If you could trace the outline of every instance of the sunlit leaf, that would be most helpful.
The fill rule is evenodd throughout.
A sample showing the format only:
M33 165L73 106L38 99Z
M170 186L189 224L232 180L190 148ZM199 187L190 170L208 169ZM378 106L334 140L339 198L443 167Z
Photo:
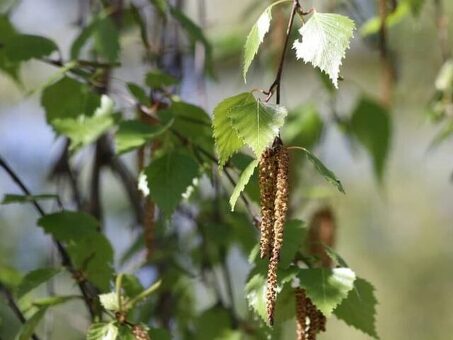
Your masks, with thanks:
M354 22L350 19L341 15L329 13L320 13L315 11L310 18L302 27L299 31L302 37L302 41L296 40L294 43L294 48L298 59L303 59L305 63L311 63L327 74L336 88L338 88L338 80L341 63L349 46L350 41L353 36L353 31L355 27Z
M256 99L251 93L248 93L241 102L229 108L227 114L231 122L231 125L240 137L253 151L256 157L259 158L266 148L272 145L273 140L278 136L279 130L283 125L288 111L283 106L266 103Z
M116 340L118 335L118 328L114 323L110 322L111 323L96 323L92 324L88 330L86 340Z
M332 314L333 310L347 297L349 292L353 289L354 282L356 278L355 274L350 268L336 268L332 269L322 268L312 268L308 269L300 269L300 270L297 276L300 282L300 286L305 289L307 295L321 312L328 317Z

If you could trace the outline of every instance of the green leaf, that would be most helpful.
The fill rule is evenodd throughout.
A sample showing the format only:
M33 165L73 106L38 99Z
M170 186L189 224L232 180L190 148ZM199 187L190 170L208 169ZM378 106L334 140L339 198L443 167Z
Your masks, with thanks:
M244 97L243 101L232 107L227 111L229 117L233 128L241 138L253 151L258 159L266 148L270 146L279 132L279 129L283 126L285 118L287 114L287 110L282 106L265 103L260 100L256 100L252 94L248 92L248 95Z
M349 293L346 299L335 309L334 313L338 319L342 320L347 324L358 329L376 339L379 338L376 330L375 321L377 300L374 293L374 288L371 283L361 278L357 278L354 283L354 288Z
M143 105L150 106L151 102L149 97L146 93L144 89L140 86L134 83L128 81L127 85L129 92L136 98L139 103Z
M181 151L176 151L165 154L164 156L153 161L145 170L151 197L168 218L182 199L182 195L192 183L193 179L198 176L198 164L193 158L186 153Z
M376 177L381 182L384 172L386 159L390 148L391 126L390 116L387 110L377 103L369 99L364 98L359 103L352 115L350 123L352 133L357 139L368 151L372 157L374 170Z
M49 123L58 118L76 118L81 114L92 115L96 108L100 103L100 97L91 93L91 91L85 84L68 77L64 77L52 85L47 87L43 92L41 98L41 104L46 111L46 118Z
M5 43L4 49L5 55L9 61L14 62L20 62L27 61L31 59L39 59L45 57L49 55L53 52L57 50L56 44L51 40L40 36L23 34L17 34L12 37L7 41Z
M118 335L118 327L112 322L108 323L95 323L90 326L88 330L86 339L89 340L116 340Z
M261 319L266 324L268 323L268 319L266 305L266 281L267 265L261 262L252 272L245 288L246 296L249 308L253 310ZM278 287L279 293L277 297L274 320L274 327L277 326L295 316L295 306L293 290L290 284L295 274L293 270L282 270L280 267L278 274Z
M306 155L307 159L314 165L316 170L330 183L336 187L340 192L345 193L343 186L339 179L337 179L336 175L330 170L313 154L308 150L304 148L300 147L297 147L297 149L303 151Z
M241 193L242 192L249 181L255 170L255 169L259 163L259 160L253 160L242 173L237 182L229 201L231 209L231 211L234 211L234 208L239 197Z
M98 21L95 20L89 24L82 29L80 33L73 42L71 46L70 52L71 60L75 60L79 58L80 52L89 39L91 38L95 31Z
M196 336L194 337L198 340L211 340L216 339L225 331L231 328L230 318L228 312L223 308L216 306L204 311L195 321Z
M151 328L148 332L151 338L151 339L166 340L171 340L171 336L169 332L166 330L162 328Z
M387 28L393 27L399 23L405 18L407 17L410 12L410 7L408 3L410 1L420 1L418 0L411 0L405 1L399 3L395 11L389 13L386 19L385 24ZM374 34L378 33L380 29L381 25L381 19L379 15L368 20L361 26L360 31L361 36L364 37Z
M215 141L216 152L219 158L219 164L221 168L227 162L229 158L243 147L244 143L239 137L236 131L232 127L231 122L228 116L231 110L235 109L235 107L239 106L250 97L250 93L243 93L232 97L228 98L219 103L215 108L213 112L213 134Z
M113 250L109 242L105 236L98 231L99 223L96 219L86 213L78 212L63 211L58 213L50 214L43 217L38 220L38 225L42 226L46 233L50 234L59 241L66 243L68 252L76 268L83 271L87 278L95 284L102 292L109 291L109 286L113 273L112 265L113 259Z
M15 339L18 340L30 340L35 330L39 323L43 318L45 314L47 309L45 308L41 308L29 319L22 325Z
M22 280L17 289L17 295L19 298L26 294L35 288L44 283L48 281L61 271L59 268L42 268L30 272L24 276Z
M290 266L297 252L303 243L307 232L307 228L304 221L298 220L291 220L286 222L284 230L283 243L282 248L280 254L280 258L279 267L286 269Z
M146 75L145 80L146 85L150 87L150 88L157 89L161 88L178 84L179 80L174 77L168 74L161 71L155 70L157 71L150 72Z
M253 26L247 37L244 47L243 77L246 83L246 76L249 68L254 58L258 51L260 46L269 30L272 17L271 12L272 8L278 3L273 3L265 9L256 22Z
M297 276L300 282L300 286L306 290L307 295L321 312L328 317L332 314L332 312L348 295L348 294L353 288L356 277L354 272L348 268L336 268L332 269L322 268L312 268L308 269L301 269Z
M6 204L19 203L27 203L35 201L46 200L54 200L58 199L58 196L54 194L29 195L6 194L3 199L4 200L0 203L6 205Z
M0 45L5 45L6 42L14 37L17 33L14 27L11 23L8 16L0 14ZM0 69L10 76L15 80L18 80L18 73L20 64L11 62L7 57L5 53L5 49L0 47Z
M110 293L101 294L99 295L99 299L101 304L106 310L113 311L120 311L118 297L116 293L114 292L108 292Z
M142 146L162 134L170 128L174 121L175 120L171 120L164 125L149 125L136 120L121 121L118 130L115 135L115 146L116 154L122 154L130 151Z
M95 41L95 50L108 61L112 63L118 60L120 49L119 37L119 33L111 17L105 16L100 18L95 27L94 37Z
M95 141L110 128L114 126L119 116L113 114L113 101L108 96L103 95L101 99L101 106L98 108L93 116L88 116L82 115L75 118L54 119L51 123L56 132L67 137L71 140L70 151L74 151Z
M350 19L341 15L329 13L320 13L315 10L313 14L307 22L302 27L299 31L302 36L302 41L296 40L293 47L296 51L296 55L298 59L303 59L305 63L312 63L314 67L319 67L320 70L328 74L335 87L338 88L339 69L343 59L347 50L355 28L354 22Z
M138 295L139 294L144 291L144 288L136 276L128 274L123 274L122 283L122 287L127 297L131 298Z

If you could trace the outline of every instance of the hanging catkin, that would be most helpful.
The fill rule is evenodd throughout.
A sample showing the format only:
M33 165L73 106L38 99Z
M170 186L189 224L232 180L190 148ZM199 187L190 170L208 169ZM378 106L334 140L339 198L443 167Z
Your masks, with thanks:
M296 288L295 291L296 309L297 335L297 340L307 340L307 333L306 331L307 325L306 321L307 317L307 304L305 292L302 288Z
M135 339L136 340L151 340L150 336L149 336L147 331L142 327L139 325L134 325L132 328L132 334L134 335Z
M267 148L261 157L259 165L259 176L260 198L261 212L260 235L260 254L261 258L268 258L271 256L273 243L274 207L276 188L276 177L277 165L274 150L271 148Z
M321 331L325 331L325 325L326 319L324 315L319 311L308 297L306 300L306 308L308 317L310 321L307 334L307 340L316 340L317 334Z
M269 262L267 282L267 311L270 325L273 324L275 305L277 296L277 273L281 247L283 242L284 227L286 220L286 215L288 208L288 173L289 159L288 150L282 146L277 146L276 149L277 173L276 178L276 191L274 205L274 235L271 259Z

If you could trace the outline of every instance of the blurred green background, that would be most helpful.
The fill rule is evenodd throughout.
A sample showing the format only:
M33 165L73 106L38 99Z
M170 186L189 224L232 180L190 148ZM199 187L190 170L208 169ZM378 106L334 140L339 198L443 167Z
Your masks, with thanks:
M342 179L347 195L333 194L327 200L334 208L338 225L337 250L357 273L374 284L379 302L377 320L377 327L382 339L439 340L453 339L453 187L451 180L453 169L453 141L448 141L432 151L429 146L437 130L428 120L426 114L428 103L434 92L434 81L442 63L436 32L433 1L427 0L419 17L415 18L410 15L390 30L389 44L396 60L397 80L392 111L393 129L391 147L382 186L375 180L369 158L363 149L352 147L330 116L330 98L312 67L296 61L293 53L289 53L282 88L282 103L292 109L304 104L313 104L328 123L320 144L314 151ZM61 146L46 123L38 95L24 96L25 92L39 86L56 70L33 60L22 67L21 76L27 89L22 89L5 75L0 74L0 153L20 174L34 192L51 192L55 189L47 180L48 169ZM266 43L245 87L241 75L241 47L248 31L264 6L259 1L239 0L206 0L206 31L214 44L217 80L208 80L203 87L190 77L192 66L187 66L188 79L181 92L185 100L204 106L210 113L217 102L226 97L251 88L267 88L273 79L275 70L271 43ZM49 239L35 226L36 215L31 206L8 205L0 207L0 265L14 266L25 272L45 264L51 252ZM339 114L348 116L363 93L372 98L378 98L381 71L375 36L364 40L358 31L341 69L345 81L341 82L335 104ZM12 16L14 24L23 32L44 35L56 41L65 54L78 31L74 24L77 18L78 0L22 0ZM119 257L133 240L135 233L127 224L130 219L129 207L122 189L109 177L104 185L107 231ZM125 80L141 83L144 71L138 47L140 43L137 32L131 32L122 38L122 67L113 75L112 94L120 99ZM80 339L86 327L84 316L60 306L54 314L55 339ZM360 13L362 20L375 15L375 2L370 0L340 1L318 1L301 1L305 8L329 9L338 4L350 17ZM328 331L320 336L320 340L337 339L368 339L364 335L333 318L328 321ZM3 339L11 339L19 324L5 306L0 305L0 334ZM245 296L241 291L247 272L247 262L232 253L231 262L237 261L237 304L246 310ZM300 198L311 186L324 182L313 172L304 172L304 185L292 188L292 196ZM18 191L14 184L0 171L0 196ZM295 203L295 214L307 218L311 209L297 199ZM447 0L445 5L450 24L449 33L453 37L453 1ZM187 0L187 7L192 17L197 19L197 0ZM61 291L74 289L69 280L54 289ZM287 339L291 339L294 325L289 322ZM149 281L149 273L142 273L144 282ZM355 4L356 11L351 13L351 3ZM252 4L259 9L250 10Z

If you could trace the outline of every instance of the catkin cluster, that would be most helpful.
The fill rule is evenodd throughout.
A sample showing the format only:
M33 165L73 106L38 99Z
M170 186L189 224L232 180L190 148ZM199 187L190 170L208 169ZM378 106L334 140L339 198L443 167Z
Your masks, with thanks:
M284 229L288 207L288 178L289 158L287 149L280 144L268 149L263 154L260 163L260 178L261 208L262 216L260 228L261 232L260 247L262 258L266 257L270 257L268 269L266 298L269 323L273 324L274 313L277 295L277 271L283 239Z
M320 312L312 302L306 295L304 290L300 288L295 288L296 308L297 332L297 340L315 340L318 333L325 330L325 326L326 320L325 316Z

